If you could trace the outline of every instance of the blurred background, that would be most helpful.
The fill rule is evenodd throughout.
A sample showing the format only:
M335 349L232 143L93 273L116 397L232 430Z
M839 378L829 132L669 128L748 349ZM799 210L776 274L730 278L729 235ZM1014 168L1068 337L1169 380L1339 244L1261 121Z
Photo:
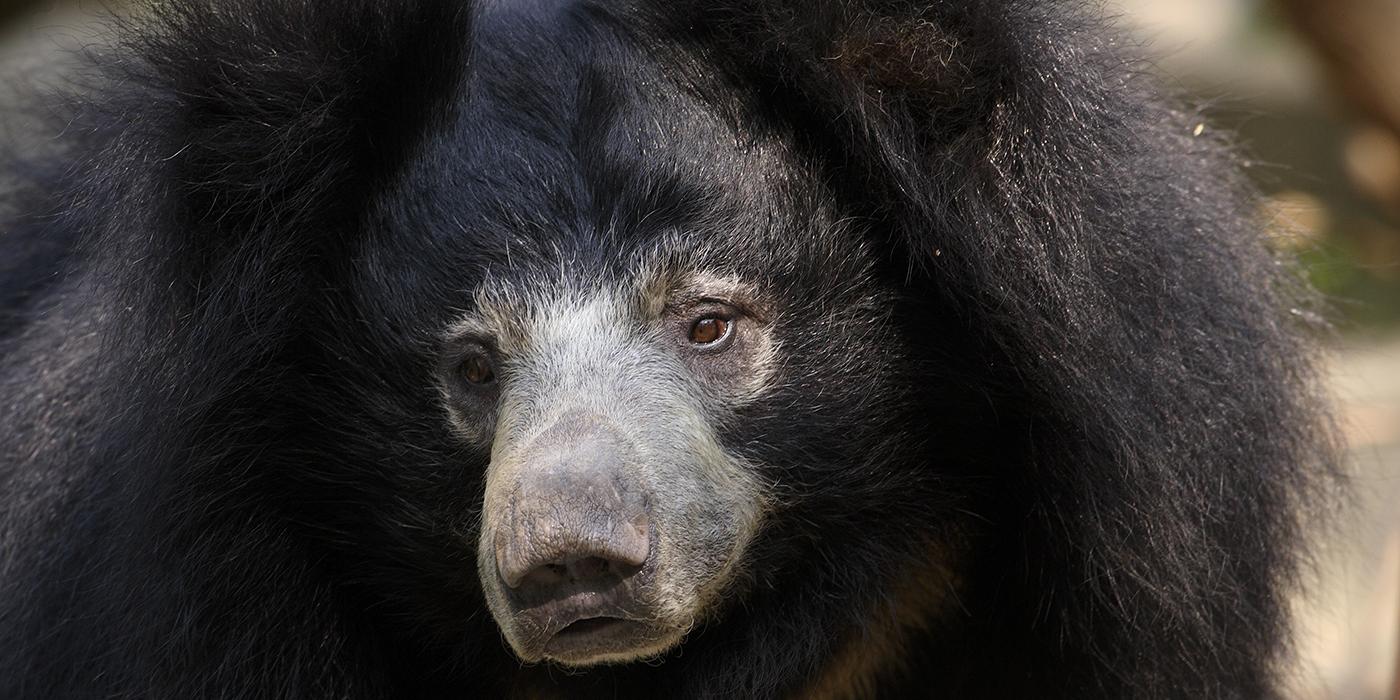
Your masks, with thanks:
M1400 0L1109 0L1106 7L1143 41L1165 80L1207 108L1212 127L1233 131L1252 161L1251 174L1268 197L1258 217L1277 234L1276 245L1300 255L1314 284L1328 296L1337 332L1329 362L1331 383L1350 450L1349 463L1355 482L1353 506L1337 514L1320 544L1320 558L1307 591L1298 597L1298 656L1291 669L1292 698L1396 699L1397 632L1400 628Z
M1327 370L1349 446L1349 465L1355 480L1354 500L1329 523L1307 590L1298 596L1297 658L1290 664L1290 696L1302 699L1400 700L1396 679L1400 625L1400 0L1105 0L1105 9L1140 39L1166 83L1206 108L1210 127L1234 132L1252 163L1251 173L1268 197L1256 216L1277 234L1276 245L1301 257L1314 284L1328 296L1336 330ZM93 29L95 16L124 8L121 0L0 0L0 106L14 98L13 88L21 82L58 84L73 51L102 45ZM0 121L0 138L24 129L24 118L10 114Z

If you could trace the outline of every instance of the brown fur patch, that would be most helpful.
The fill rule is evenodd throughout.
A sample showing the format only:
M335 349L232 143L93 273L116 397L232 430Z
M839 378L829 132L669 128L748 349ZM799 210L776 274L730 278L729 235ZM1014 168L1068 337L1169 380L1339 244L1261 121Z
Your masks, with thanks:
M902 669L905 646L912 635L928 629L940 612L946 609L956 587L952 551L947 545L930 545L925 549L927 557L906 569L893 592L879 604L867 624L850 632L842 648L812 684L793 697L808 700L845 700L853 698L873 698L877 696L877 682L884 675Z

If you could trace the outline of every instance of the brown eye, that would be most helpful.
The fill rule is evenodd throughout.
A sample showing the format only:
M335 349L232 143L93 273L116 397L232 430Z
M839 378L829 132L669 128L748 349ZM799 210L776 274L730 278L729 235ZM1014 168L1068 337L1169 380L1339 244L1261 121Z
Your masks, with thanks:
M690 342L696 345L713 345L728 338L731 332L732 322L728 319L716 317L705 317L696 321L690 329L689 338Z
M494 373L491 363L485 356L476 355L469 358L463 363L461 371L463 376L469 383L477 385L485 385L494 381Z

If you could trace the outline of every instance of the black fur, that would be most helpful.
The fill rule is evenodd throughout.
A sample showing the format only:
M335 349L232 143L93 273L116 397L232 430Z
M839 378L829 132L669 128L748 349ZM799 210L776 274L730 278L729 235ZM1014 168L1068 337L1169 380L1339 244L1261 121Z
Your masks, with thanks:
M442 697L513 691L652 696L771 696L810 691L850 639L880 635L877 610L897 601L899 578L949 569L947 601L892 646L871 688L955 697L1264 697L1276 694L1286 628L1285 595L1300 562L1301 518L1330 473L1332 442L1320 416L1296 283L1255 232L1252 196L1226 146L1160 95L1114 32L1078 3L1054 0L492 3L490 12L449 0L170 0L99 60L103 84L64 119L63 155L30 167L0 240L0 697ZM472 564L485 458L451 439L431 381L436 335L488 272L529 284L569 265L616 275L665 232L785 294L785 382L727 432L728 444L765 468L783 501L754 548L741 596L663 660L581 673L517 666L484 609ZM885 345L900 373L870 386L830 340ZM883 309L868 328L837 328L824 311L874 301Z

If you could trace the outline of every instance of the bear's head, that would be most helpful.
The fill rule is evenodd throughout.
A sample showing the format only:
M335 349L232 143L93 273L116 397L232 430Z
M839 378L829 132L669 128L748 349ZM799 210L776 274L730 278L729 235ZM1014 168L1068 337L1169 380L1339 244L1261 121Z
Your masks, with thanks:
M819 145L803 141L790 116L777 117L757 86L688 64L685 51L651 52L599 19L519 7L480 11L466 96L440 131L425 142L400 183L377 201L377 225L354 252L356 308L427 334L412 343L430 353L436 400L429 410L462 457L452 468L480 477L449 495L480 514L450 546L474 546L480 589L505 639L520 659L579 667L652 658L678 645L691 629L749 613L763 591L891 591L907 549L926 553L938 497L924 459L938 431L919 426L917 397L939 390L910 352L916 338L939 333L925 293L911 290L909 262L887 233L844 202L850 183L828 183ZM415 433L400 433L405 458L423 449ZM921 571L920 591L938 590L947 581ZM835 600L832 605L864 608L867 600ZM383 347L381 356L401 356L403 348Z

